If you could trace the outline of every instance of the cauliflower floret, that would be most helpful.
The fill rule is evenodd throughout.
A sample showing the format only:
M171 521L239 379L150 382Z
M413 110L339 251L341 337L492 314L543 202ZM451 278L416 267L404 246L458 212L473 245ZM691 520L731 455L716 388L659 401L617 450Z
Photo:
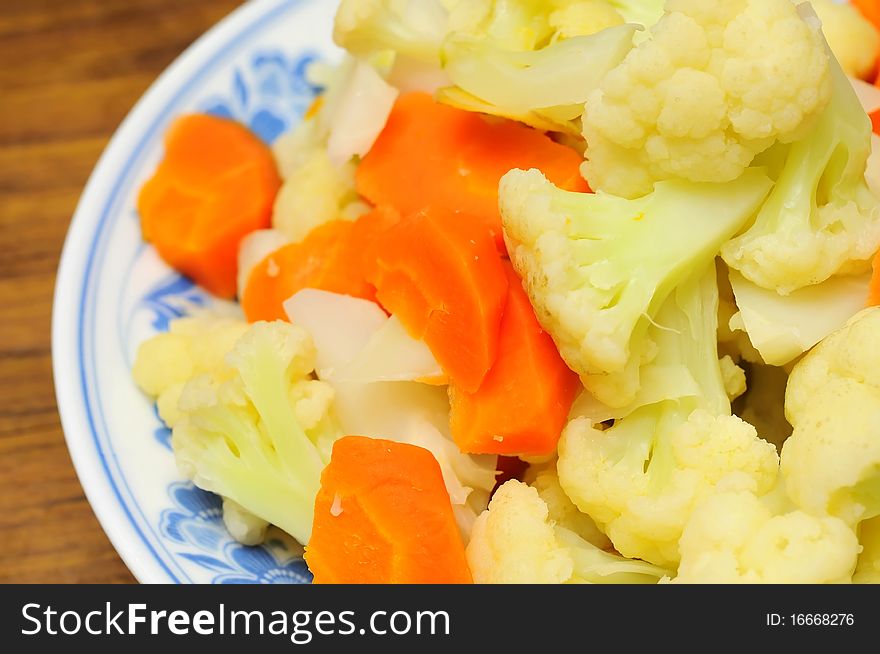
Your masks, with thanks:
M851 84L833 57L831 63L833 90L831 102L808 133L790 145L779 144L763 155L770 167L779 169L776 185L750 228L721 249L726 263L753 283L782 295L787 295L799 289L824 282L834 275L852 274L868 270L870 260L880 245L880 203L869 187L864 175L871 150L871 124Z
M732 183L714 184L675 181L659 182L653 194L634 201L603 194L569 193L556 188L538 171L512 170L502 178L498 192L505 237L514 267L523 279L540 323L552 336L568 366L580 374L585 386L610 406L624 406L633 400L639 385L608 377L620 373L631 379L641 363L652 358L652 348L644 338L661 305L678 284L713 261L721 244L742 227L769 191L771 182L760 170L749 170Z
M798 510L775 516L753 493L745 491L733 492L728 491L712 495L696 508L683 532L680 543L681 560L674 583L846 583L850 580L859 550L859 544L852 530L842 521L833 517L817 517Z
M195 375L185 383L178 404L180 416L173 426L172 445L179 469L200 488L217 493L234 502L230 507L244 510L228 517L236 533L249 531L239 529L242 519L254 527L254 518L277 526L305 545L311 533L314 499L320 485L320 473L329 459L332 443L341 435L331 414L333 392L325 383L311 379L315 357L315 349L309 336L302 328L279 321L252 324L226 353L221 363L207 373Z
M862 551L859 557L857 567L853 577L853 582L863 584L880 584L880 517L863 522L860 526L859 533L859 541L862 547Z
M564 489L580 509L592 516L606 532L617 550L625 556L636 557L661 565L675 566L679 559L679 540L689 517L700 500L709 495L719 483L738 484L762 494L769 491L774 484L778 462L774 446L759 439L753 427L734 416L713 416L702 409L684 415L675 403L663 403L638 410L608 430L600 431L581 418L570 423L560 441L559 476Z
M368 210L355 190L355 173L357 165L355 161L349 161L338 167L333 164L328 153L326 133L320 126L318 117L312 117L303 121L291 134L281 137L274 147L275 156L281 170L284 180L275 201L272 218L272 226L292 243L303 240L312 229L327 222L339 219L354 220Z
M157 407L160 417L171 428L182 417L178 408L178 400L186 382L195 376L212 371L222 366L224 357L249 327L244 320L206 315L183 318L171 321L168 332L159 334L139 345L132 370L133 377L138 386L149 396L157 401Z
M880 372L880 308L871 308L858 313L840 330L829 336L795 365L790 375L786 395L785 412L794 430L782 448L781 469L788 494L797 506L812 513L833 515L854 526L859 522L880 515Z
M880 46L880 33L853 5L833 0L809 0L822 23L822 28L832 51L847 74L859 78L866 78L873 72ZM797 5L804 0L793 0Z
M679 559L678 541L690 515L699 502L722 483L764 494L775 485L779 460L774 446L760 439L753 427L731 414L715 342L717 295L714 269L710 269L679 287L658 313L656 333L659 360L676 360L692 375L694 389L686 396L642 406L603 431L586 419L575 419L566 427L559 443L558 473L562 488L580 510L590 515L605 532L621 554L661 565L675 565Z
M567 529L588 542L603 550L609 550L612 546L610 540L596 525L591 517L577 509L560 485L557 471L556 458L548 462L530 466L524 477L524 482L537 490L541 498L548 507L550 519L559 526Z
M747 389L747 385L745 372L740 366L736 364L731 356L725 355L719 361L726 392L730 401L733 401L743 395Z
M225 528L235 540L245 545L257 545L263 542L269 526L268 522L256 516L228 498L224 498L222 505L222 516Z
M429 63L438 61L440 44L446 33L449 17L445 4L450 0L342 0L336 14L333 34L334 40L339 46L358 56L369 56L389 49L413 59Z
M819 27L803 20L790 0L730 0L722 3L699 0L668 0L665 14L651 30L651 37L639 44L588 98L583 120L584 134L588 144L583 172L592 188L631 198L648 194L656 181L675 178L707 182L722 182L736 179L758 154L777 141L793 142L825 107L831 94L828 56Z
M538 491L516 480L510 480L497 490L488 508L476 521L466 552L475 583L655 583L665 572L661 569L641 561L631 561L601 550L567 529L556 525Z

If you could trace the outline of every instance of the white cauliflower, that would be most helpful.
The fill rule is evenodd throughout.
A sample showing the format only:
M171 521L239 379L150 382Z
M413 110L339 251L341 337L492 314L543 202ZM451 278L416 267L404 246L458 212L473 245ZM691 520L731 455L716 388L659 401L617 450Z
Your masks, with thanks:
M761 156L777 180L774 188L748 230L723 246L722 255L730 268L738 271L754 284L782 295L787 295L801 288L821 283L835 275L852 274L866 271L873 255L880 247L880 203L869 187L865 177L868 158L871 152L871 124L851 84L833 57L831 63L833 93L829 104L809 130L791 145L779 144Z
M327 142L318 126L318 119L313 117L305 120L288 136L282 136L274 147L277 161L284 162L281 168L284 180L275 201L272 218L272 227L285 235L290 242L298 242L304 239L312 229L330 221L339 219L354 220L368 210L355 190L355 173L357 165L355 161L349 161L338 167L333 164L328 153Z
M180 416L173 426L172 445L179 469L200 488L217 493L235 503L229 507L245 510L243 515L228 516L228 520L238 535L250 533L255 525L250 515L277 526L305 545L310 537L315 497L319 488L321 471L329 459L332 444L341 434L331 413L334 392L327 384L312 379L315 355L314 346L306 330L278 320L272 323L260 322L250 326L226 353L222 362L209 372L192 377L184 386L178 404Z
M235 540L245 545L258 545L264 541L269 526L268 522L256 516L228 498L223 498L222 507L222 516L225 528Z
M725 491L713 495L700 504L692 514L680 540L681 561L675 583L849 583L859 550L859 544L852 530L842 520L827 516L814 516L798 510L776 515L750 491Z
M156 400L159 415L170 428L182 417L178 407L178 400L186 382L198 375L212 371L222 364L224 357L248 328L248 324L243 320L206 315L183 318L171 321L168 332L161 333L145 341L139 346L131 372L136 383L147 395Z
M717 291L714 268L694 280L682 285L656 316L663 328L656 331L658 358L677 360L694 376L696 390L690 395L640 407L604 431L585 419L574 419L565 429L559 443L558 474L563 489L579 509L591 516L623 556L643 559L659 565L673 566L679 561L679 539L695 507L721 483L763 494L773 487L777 477L778 459L775 446L760 439L752 426L732 415L716 350L714 317L717 313Z
M639 384L609 382L606 377L639 367L635 357L650 358L651 348L644 338L662 303L684 279L713 262L721 244L743 227L770 189L770 181L760 170L750 170L733 182L714 184L677 181L660 182L652 194L634 201L603 194L570 193L556 188L538 171L511 170L502 179L498 191L505 238L512 261L523 281L541 324L553 338L568 366L580 374L585 386L607 405L622 406L632 401ZM597 385L614 387L603 393Z
M603 550L609 550L613 546L608 538L596 525L592 518L579 510L565 493L559 482L555 456L551 461L541 464L534 464L530 466L524 476L523 481L536 490L548 508L550 518L557 525L569 530L590 543Z
M641 42L589 97L583 119L583 132L588 144L583 172L592 188L631 198L646 195L658 180L681 178L694 181L721 182L736 179L758 154L777 141L793 142L825 107L831 94L829 59L819 27L803 20L790 0L729 0L721 3L702 0L668 0L665 14L651 30L650 38Z
M603 551L572 532L555 524L537 490L515 480L510 480L497 490L487 510L477 518L466 552L468 563L476 583L656 583L665 573L663 569L641 561L634 561Z
M782 449L781 470L789 496L798 507L815 514L829 514L840 518L851 526L880 515L880 377L880 308L862 310L841 329L828 337L796 364L789 377L785 405L786 415L794 430Z

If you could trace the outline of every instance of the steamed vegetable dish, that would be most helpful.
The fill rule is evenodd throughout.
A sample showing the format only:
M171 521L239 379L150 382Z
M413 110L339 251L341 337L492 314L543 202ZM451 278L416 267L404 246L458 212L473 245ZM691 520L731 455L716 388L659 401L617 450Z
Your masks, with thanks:
M341 0L333 38L346 52L338 63L314 63L308 75L323 91L295 129L270 146L231 120L208 115L180 116L166 133L164 158L138 196L143 235L170 265L236 308L197 310L141 345L132 373L171 430L179 471L197 486L222 496L225 524L240 543L259 544L272 524L300 542L316 583L880 583L880 286L873 262L880 248L880 164L872 125L880 126L880 90L874 84L880 47L880 2L766 0Z

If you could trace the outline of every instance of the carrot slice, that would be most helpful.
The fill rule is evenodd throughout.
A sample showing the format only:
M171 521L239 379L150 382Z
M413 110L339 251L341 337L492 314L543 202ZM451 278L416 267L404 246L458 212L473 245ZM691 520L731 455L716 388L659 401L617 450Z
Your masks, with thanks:
M316 499L312 536L305 550L305 558L316 583L399 583L422 584L472 583L462 542L439 465L431 452L417 446L359 436L347 436L334 443L331 460L321 475L321 487Z
M298 291L308 287L375 301L375 287L367 280L369 265L367 252L371 243L400 218L397 213L387 208L378 208L353 222L340 220L323 224L312 230L303 241L289 244L269 255L251 271L241 301L245 316L250 322L280 320L288 320L282 304Z
M451 220L449 210L432 207L412 215L388 230L375 246L372 280L377 290L377 298L384 308L398 317L411 336L425 341L443 370L454 383L470 392L478 388L496 358L501 318L507 298L507 278L489 233L475 220Z
M855 5L862 15L870 22L880 29L880 1L876 0L851 0L853 5Z
M137 199L144 239L152 243L165 261L216 295L226 298L235 297L238 247L243 237L252 231L269 227L273 202L281 183L271 152L267 146L245 127L233 121L204 114L191 114L177 119L166 133L164 158L151 179L142 188Z
M509 282L509 294L501 325L498 357L479 389L471 394L454 385L450 386L451 413L450 427L453 438L462 451L475 454L544 455L554 451L579 387L578 376L566 366L550 336L543 331L519 279L510 264L505 261Z
M477 218L491 231L500 252L505 252L498 202L498 184L501 177L513 168L538 168L557 186L573 191L587 191L588 187L578 171L583 158L569 147L558 144L542 133L513 121L487 117L437 103L426 93L410 93L400 97L394 107L385 128L358 168L356 178L358 192L374 204L389 204L406 216L429 205Z

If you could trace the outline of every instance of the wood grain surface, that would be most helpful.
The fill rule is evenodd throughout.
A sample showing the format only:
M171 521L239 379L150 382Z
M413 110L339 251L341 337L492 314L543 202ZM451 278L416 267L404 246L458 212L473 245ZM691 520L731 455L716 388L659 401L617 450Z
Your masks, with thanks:
M241 3L236 0L1 0L0 5L0 582L43 583L134 582L97 522L83 494L66 449L56 407L51 371L50 326L53 288L58 260L72 213L89 174L116 127L143 92L169 63L203 32Z

